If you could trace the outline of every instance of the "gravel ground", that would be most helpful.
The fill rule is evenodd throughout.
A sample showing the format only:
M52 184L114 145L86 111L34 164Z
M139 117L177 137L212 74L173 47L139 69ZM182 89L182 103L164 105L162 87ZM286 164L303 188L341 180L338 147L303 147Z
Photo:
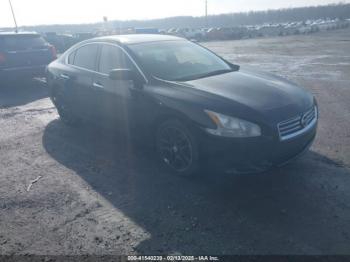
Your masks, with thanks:
M65 126L59 119L56 111L48 98L45 84L38 81L0 86L0 254L78 255L83 254L107 255L112 254L339 254L350 254L350 43L350 30L340 30L308 36L295 36L280 38L206 43L205 45L233 62L246 66L252 66L284 76L306 87L316 95L320 105L320 121L318 137L312 149L302 158L282 168L258 175L229 175L211 171L198 178L189 179L177 178L161 172L147 150L133 146L127 141L95 128L76 129ZM34 179L38 180L28 191L28 187Z

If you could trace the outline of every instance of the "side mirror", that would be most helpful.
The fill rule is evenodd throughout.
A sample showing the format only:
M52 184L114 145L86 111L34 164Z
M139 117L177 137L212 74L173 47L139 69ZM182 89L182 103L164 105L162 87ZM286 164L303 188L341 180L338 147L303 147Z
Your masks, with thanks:
M129 80L134 81L136 80L136 76L135 72L129 69L113 69L109 74L109 78L113 80L122 80L127 81Z
M233 71L239 71L240 70L240 66L235 64L229 63L231 68L232 68Z
M143 78L141 78L139 74L130 69L114 69L109 73L109 77L111 80L122 81L133 81L135 89L136 88L140 88L140 90L143 86L144 82Z

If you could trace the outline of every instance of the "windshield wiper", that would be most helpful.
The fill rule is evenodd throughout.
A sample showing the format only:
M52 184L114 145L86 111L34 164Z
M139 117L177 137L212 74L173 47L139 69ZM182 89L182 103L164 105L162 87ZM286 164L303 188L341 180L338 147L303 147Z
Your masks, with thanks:
M189 76L177 79L174 81L188 81L195 80L212 76L224 74L229 73L234 71L231 69L223 69L221 70L216 70L208 73L195 75L193 76Z

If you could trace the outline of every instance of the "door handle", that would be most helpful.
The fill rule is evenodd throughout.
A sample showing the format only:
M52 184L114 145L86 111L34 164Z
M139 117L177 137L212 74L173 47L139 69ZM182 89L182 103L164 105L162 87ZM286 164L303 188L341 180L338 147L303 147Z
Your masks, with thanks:
M94 82L93 85L93 87L98 88L104 88L104 86L99 83Z
M65 74L61 74L60 77L65 80L69 80L70 78L71 77Z

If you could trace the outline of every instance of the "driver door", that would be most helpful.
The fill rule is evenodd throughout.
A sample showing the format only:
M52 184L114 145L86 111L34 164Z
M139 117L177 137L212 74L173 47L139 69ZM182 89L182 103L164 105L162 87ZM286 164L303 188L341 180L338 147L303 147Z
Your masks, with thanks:
M132 95L133 81L117 81L109 78L109 72L114 69L133 69L133 65L122 49L116 45L105 43L107 44L101 44L100 49L100 53L98 63L98 73L94 74L93 87L97 103L96 112L98 115L97 121L106 128L116 128L122 131L128 131L129 110L128 109L130 102L132 102Z

